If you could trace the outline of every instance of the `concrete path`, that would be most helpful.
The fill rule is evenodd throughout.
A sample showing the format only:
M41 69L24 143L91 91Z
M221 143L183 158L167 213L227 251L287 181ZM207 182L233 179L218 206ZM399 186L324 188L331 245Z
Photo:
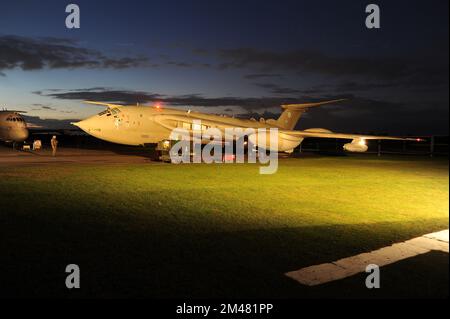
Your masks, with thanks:
M435 250L449 253L449 229L438 232L429 234L373 251L338 260L330 263L326 263L303 268L295 271L287 272L285 275L295 280L304 285L311 286L319 285L329 282L346 278L365 271L368 264L374 264L380 267Z

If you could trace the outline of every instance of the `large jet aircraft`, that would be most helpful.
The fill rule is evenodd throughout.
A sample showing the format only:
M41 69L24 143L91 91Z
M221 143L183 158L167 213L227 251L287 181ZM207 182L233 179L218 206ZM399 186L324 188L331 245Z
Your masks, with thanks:
M278 119L262 119L258 121L254 119L242 119L218 115L208 114L163 107L159 105L151 106L125 106L101 102L85 101L86 103L105 106L106 110L94 116L76 123L71 123L94 137L111 142L128 145L143 145L160 142L168 139L172 130L176 128L183 128L191 131L200 129L205 130L209 128L218 128L223 134L226 128L251 128L255 129L262 128L278 128L278 152L292 152L294 148L301 144L304 139L310 137L348 139L353 141L344 145L344 149L350 152L367 152L366 140L417 140L417 139L393 137L335 133L329 130L321 128L314 128L303 130L293 130L304 112L313 107L339 102L343 100L333 100L324 102L282 105L283 112ZM195 123L201 120L201 128L196 128ZM254 140L250 135L249 140Z
M0 141L16 143L25 141L29 135L26 122L20 114L26 112L18 111L12 111L0 110Z

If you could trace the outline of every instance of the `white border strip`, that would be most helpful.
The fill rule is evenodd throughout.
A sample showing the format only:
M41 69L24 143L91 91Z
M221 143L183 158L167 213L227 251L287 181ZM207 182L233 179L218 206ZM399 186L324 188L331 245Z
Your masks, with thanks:
M285 273L285 275L304 285L311 286L318 285L352 276L365 271L367 265L371 264L375 264L381 267L390 264L409 258L435 250L449 253L449 229L438 232L424 235L401 243L397 243L368 253L364 253L332 262L306 267L298 270Z

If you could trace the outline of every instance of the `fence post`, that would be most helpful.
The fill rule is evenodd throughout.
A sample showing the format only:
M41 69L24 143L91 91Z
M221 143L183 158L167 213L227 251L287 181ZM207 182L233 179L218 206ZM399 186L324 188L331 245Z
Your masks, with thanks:
M379 158L381 155L381 140L378 140L378 153L377 154Z
M435 136L431 136L430 141L430 157L433 157L434 153L435 141Z

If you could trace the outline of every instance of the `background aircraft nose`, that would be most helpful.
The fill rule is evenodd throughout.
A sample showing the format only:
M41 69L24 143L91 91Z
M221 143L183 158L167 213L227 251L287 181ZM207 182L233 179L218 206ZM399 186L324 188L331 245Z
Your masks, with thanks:
M28 130L26 129L17 129L19 130L15 130L11 135L11 139L16 142L22 142L26 140L28 138L29 134Z

